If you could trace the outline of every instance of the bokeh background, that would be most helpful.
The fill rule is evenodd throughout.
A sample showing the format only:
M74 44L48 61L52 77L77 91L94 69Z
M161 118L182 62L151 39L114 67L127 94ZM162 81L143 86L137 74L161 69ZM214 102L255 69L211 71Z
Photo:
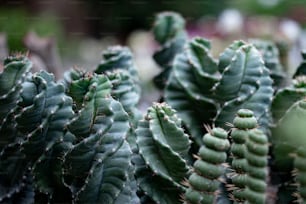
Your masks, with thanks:
M90 70L94 68L101 59L101 52L109 46L117 44L129 46L134 54L136 63L143 83L150 87L150 81L160 70L152 59L152 55L158 47L150 31L156 14L162 11L177 11L187 20L187 30L190 37L197 36L206 37L212 41L213 51L216 56L234 39L262 38L272 40L288 55L283 62L290 75L301 61L300 51L306 48L306 0L160 0L156 1L152 0L0 0L0 61L7 55L14 52L27 52L36 65L36 69L44 69L50 64L56 68L55 75L60 78L65 70L75 66Z

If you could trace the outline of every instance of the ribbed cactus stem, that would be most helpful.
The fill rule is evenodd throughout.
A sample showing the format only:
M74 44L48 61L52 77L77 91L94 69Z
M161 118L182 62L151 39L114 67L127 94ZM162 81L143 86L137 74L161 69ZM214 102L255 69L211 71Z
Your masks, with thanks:
M296 175L295 179L298 187L298 190L296 194L298 200L296 201L299 203L306 203L306 151L305 147L300 147L297 151L297 155L295 158L294 162L294 166L296 170Z
M252 111L245 109L241 109L237 113L237 115L234 119L233 124L234 122L234 127L232 130L231 136L233 141L230 151L232 153L233 159L231 163L231 167L233 172L230 176L232 180L232 185L229 185L229 190L232 191L232 198L234 201L241 202L245 201L245 193L246 181L247 161L245 157L246 152L246 148L245 144L247 140L248 136L250 130L256 128L257 124L257 120L254 116Z
M189 178L188 183L189 188L187 190L185 194L185 203L199 203L208 204L213 203L216 199L222 175L225 173L225 169L224 164L227 158L226 152L230 146L229 142L227 138L227 132L220 128L215 128L208 133L204 135L203 139L204 145L200 149L198 153L197 159L193 167L194 171Z
M247 164L247 169L246 198L248 203L264 204L266 200L266 188L267 184L266 180L267 174L267 166L268 162L267 157L269 149L267 136L259 129L254 129L249 132L249 136L246 144L247 150L246 154Z

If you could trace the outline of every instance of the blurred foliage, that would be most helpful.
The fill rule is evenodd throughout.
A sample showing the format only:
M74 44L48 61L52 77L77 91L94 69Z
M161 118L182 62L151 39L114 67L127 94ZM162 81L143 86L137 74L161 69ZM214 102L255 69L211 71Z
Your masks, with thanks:
M51 14L47 14L36 16L34 16L22 9L14 9L0 8L0 32L4 32L6 34L8 42L8 46L11 51L24 51L26 50L24 46L22 41L24 37L28 31L34 31L40 36L51 36L55 38L59 43L63 43L63 29L61 24L57 21L56 17Z
M231 0L230 2L230 6L239 10L243 13L250 16L255 15L266 15L280 17L289 17L297 21L303 25L304 26L306 26L305 18L306 16L306 1L304 0L247 0L249 1L241 0Z

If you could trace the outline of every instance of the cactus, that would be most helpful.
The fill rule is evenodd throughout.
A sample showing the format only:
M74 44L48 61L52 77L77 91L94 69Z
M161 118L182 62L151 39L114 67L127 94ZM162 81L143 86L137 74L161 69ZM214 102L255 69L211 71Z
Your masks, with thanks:
M161 45L161 48L154 53L153 58L157 63L163 70L159 75L154 78L154 82L156 86L160 89L164 89L165 86L171 71L174 60L176 54L180 53L183 49L183 47L187 39L187 35L185 29L185 21L180 14L173 12L163 12L158 14L155 18L153 29L153 33L156 41Z
M26 78L33 64L25 57L17 55L17 56L8 57L4 61L4 70L0 76L0 136L1 134L0 141L0 152L3 152L8 144L12 145L12 143L16 143L18 139L18 134L16 130L14 119L17 110L17 104L19 101L19 96L22 89L22 85Z
M254 116L252 111L245 109L240 109L237 114L233 122L234 127L232 130L231 135L233 142L231 146L230 151L232 154L233 158L231 162L231 167L232 171L229 175L230 179L231 177L232 184L228 184L229 190L232 194L231 196L234 201L238 202L242 202L246 200L246 195L245 190L247 183L247 168L248 166L246 156L247 149L246 145L249 135L250 130L257 128L257 121Z
M187 135L186 135L181 127L181 121L180 121L171 107L165 104L158 104L156 103L149 109L147 114L144 119L139 122L136 132L137 138L137 143L141 157L135 157L136 171L136 176L137 182L141 190L142 190L156 202L163 203L178 203L178 199L173 199L174 195L179 196L184 188L181 183L186 176L188 171L187 159L190 142Z
M236 112L242 108L253 110L256 118L258 118L259 127L268 134L269 130L270 114L269 110L272 99L273 92L272 83L268 70L265 66L260 54L253 45L243 45L237 49L228 66L224 70L221 78L219 82L215 84L214 88L213 88L215 96L221 105L214 120L216 125L221 127L226 128L225 124L229 121L232 121Z
M24 140L21 145L21 151L26 155L26 159L31 163L31 170L34 177L35 186L38 191L47 194L51 200L54 194L58 195L65 192L65 188L61 182L61 161L66 151L70 148L69 143L69 138L65 137L65 131L67 123L71 120L74 114L72 110L72 102L71 98L65 95L64 85L55 83L53 76L43 71L35 74L23 84L23 90L21 94L21 100L18 104L20 111L16 116L17 126L18 131L24 135ZM45 173L49 171L49 175Z
M235 202L255 203L276 202L280 203L305 202L305 127L306 112L304 64L299 67L293 84L278 90L271 105L274 89L278 89L278 79L282 80L281 66L278 59L278 53L274 45L265 41L253 41L254 45L241 41L235 41L221 53L218 61L210 55L211 44L207 39L195 38L187 42L187 35L184 29L184 21L178 14L167 12L157 16L153 32L161 47L153 57L164 70L156 79L160 88L164 88L164 100L169 103L154 103L143 117L137 107L140 100L140 83L130 50L125 47L112 47L103 52L103 59L93 72L74 69L68 72L60 82L56 82L51 74L44 72L28 73L33 65L27 57L20 55L7 58L4 62L4 69L0 76L0 203L167 203L230 203L231 199ZM204 124L210 124L214 129L205 128ZM268 141L272 144L269 151ZM191 157L198 151L198 156ZM272 137L268 134L272 129Z
M105 51L104 51L102 55L103 59L99 64L95 70L94 72L98 74L104 73L118 69L120 69L128 71L135 84L135 85L139 85L139 79L136 66L133 61L132 54L129 48L125 47L117 46L112 46L114 47L110 47ZM140 87L138 87L138 91L140 91Z
M119 101L122 105L124 109L129 115L130 124L130 128L128 136L128 141L132 149L136 148L135 134L135 130L138 122L141 118L141 114L137 107L140 99L141 94L141 90L138 73L135 65L132 58L133 57L131 51L126 47L114 46L106 50L103 54L104 61L103 59L98 66L95 71L97 73L103 73L107 75L112 85L112 89L111 94L113 98Z
M182 119L190 132L197 145L202 145L202 136L205 131L201 124L205 123L210 124L212 119L216 113L217 109L215 103L211 97L211 89L218 80L218 76L216 75L217 69L217 64L209 52L210 46L210 42L204 39L196 38L186 43L186 48L184 52L176 56L173 65L173 69L165 90L165 101L175 109L180 110L178 114Z
M279 202L291 202L295 199L292 197L292 193L296 192L297 190L293 184L294 182L290 174L294 167L292 155L297 153L295 152L300 148L305 148L305 126L304 122L306 117L306 105L305 99L296 102L287 110L283 116L278 122L276 126L273 130L272 139L272 147L274 159L273 166L273 170L278 177L278 182L275 182L280 186L280 190L278 194ZM288 195L284 197L283 195Z
M284 70L280 62L278 49L274 43L270 41L266 41L257 39L253 39L249 41L260 51L261 55L262 54L265 65L269 70L270 71L270 75L273 81L273 86L275 90L276 90L286 85L286 78L285 74L283 70Z
M266 193L268 169L267 170L268 162L268 153L269 149L268 144L268 139L266 135L262 131L257 129L252 129L249 133L248 139L246 143L246 152L245 156L247 161L247 166L246 170L247 174L246 183L246 189L245 191L247 203L265 204L267 195Z
M296 152L295 151L299 146L304 144L304 138L305 126L303 123L306 117L306 103L305 98L296 102L288 109L284 115L279 121L273 132L272 139L272 143L274 148L275 163L279 170L283 170L288 171L292 170L293 161L289 154Z
M194 169L187 183L189 187L186 191L184 197L187 203L215 203L218 195L218 191L222 177L225 172L224 164L227 159L227 155L226 151L229 149L230 144L227 138L227 132L220 128L214 128L204 135L203 140L203 145L200 149L196 157L197 159L193 166Z
M277 123L285 114L288 109L296 102L302 99L306 96L306 77L304 76L298 76L293 80L293 84L284 88L279 90L274 97L272 102L271 109L272 114L274 122L275 123Z
M132 179L129 171L133 169L131 166L131 151L129 146L125 140L129 129L128 115L123 109L122 105L110 96L111 88L111 84L108 78L103 75L94 75L92 76L83 78L72 82L70 90L71 96L80 96L76 93L85 92L81 106L82 107L75 118L71 122L68 127L69 131L74 135L75 139L72 149L65 155L64 166L64 182L70 188L74 202L81 203L85 202L90 202L94 203L102 201L108 203L117 203L130 196L136 196L135 192L128 192L131 188L130 183ZM73 97L77 102L80 97Z

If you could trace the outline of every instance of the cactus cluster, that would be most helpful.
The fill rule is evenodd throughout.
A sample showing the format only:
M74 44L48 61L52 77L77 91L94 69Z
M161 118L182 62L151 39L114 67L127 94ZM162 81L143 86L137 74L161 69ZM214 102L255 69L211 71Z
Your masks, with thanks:
M56 82L53 75L44 71L31 73L32 63L26 56L20 54L6 58L4 62L4 69L0 76L0 203L104 203L109 204L134 203L267 203L271 201L278 203L306 202L305 165L306 156L305 149L306 96L304 62L299 68L293 79L285 78L276 48L273 43L259 40L235 41L224 50L217 59L212 56L210 40L198 37L189 40L184 29L185 21L180 15L172 12L158 14L153 29L156 41L162 46L153 57L164 70L154 80L163 97L147 109L146 113L142 113L138 107L141 96L141 85L131 51L126 47L117 46L108 48L102 55L102 60L92 72L75 69L66 72L62 80ZM272 197L270 189L277 189Z

